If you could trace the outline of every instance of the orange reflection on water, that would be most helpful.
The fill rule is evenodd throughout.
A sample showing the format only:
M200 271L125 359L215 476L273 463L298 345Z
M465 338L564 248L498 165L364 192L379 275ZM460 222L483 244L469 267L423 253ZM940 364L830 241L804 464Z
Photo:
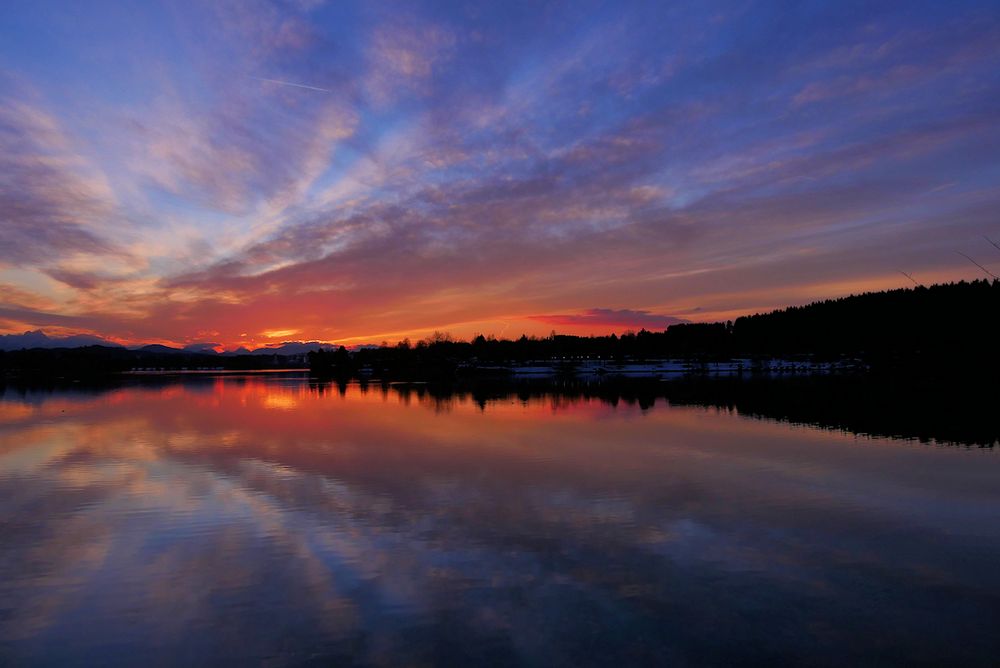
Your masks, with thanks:
M871 591L906 602L915 591L975 591L996 569L982 542L995 542L996 468L966 452L871 440L783 423L743 418L728 410L671 406L660 398L651 409L579 396L436 395L426 387L321 384L286 375L233 375L160 381L99 392L6 394L0 404L0 520L14 518L2 549L18 556L7 572L0 558L0 604L0 641L56 642L67 629L80 629L77 642L112 645L130 632L181 648L194 636L205 646L235 637L251 657L275 656L291 632L348 640L353 649L371 638L385 664L403 663L412 653L413 634L399 633L399 618L413 629L470 619L480 632L516 638L557 638L565 620L614 624L624 616L648 625L638 642L654 642L663 629L688 629L690 617L741 619L746 610L760 611L801 636L832 610L870 606ZM841 574L871 572L892 574L870 589ZM858 635L851 618L840 622L844 643ZM952 551L941 550L942 535L955 544Z
M54 429L61 433L64 447L108 455L117 448L124 457L141 449L167 457L181 451L207 456L224 449L230 457L258 458L299 469L343 475L370 467L398 466L402 470L419 465L455 472L467 467L492 466L529 472L610 480L638 478L664 468L708 479L723 477L743 467L762 467L796 476L834 475L860 457L880 457L869 448L863 454L850 447L855 438L776 422L749 420L714 408L670 407L661 398L650 411L624 401L615 406L595 398L558 396L504 397L480 402L467 393L441 397L420 386L379 386L320 384L274 374L190 379L166 386L128 387L73 399L58 395L32 405L0 401L8 429L21 428L18 439L4 438L3 448L24 447L33 433L50 438Z

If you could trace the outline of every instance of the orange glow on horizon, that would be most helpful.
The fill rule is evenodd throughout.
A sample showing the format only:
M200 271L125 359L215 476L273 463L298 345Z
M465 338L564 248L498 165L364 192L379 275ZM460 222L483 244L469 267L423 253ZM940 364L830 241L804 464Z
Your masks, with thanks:
M130 347L156 344L179 348L195 346L220 352L276 348L286 343L311 342L330 347L344 345L350 348L367 345L394 344L407 339L413 343L431 338L437 331L458 340L470 340L479 334L515 340L523 335L543 338L552 333L586 336L601 336L641 330L661 331L667 327L646 324L641 319L643 313L669 313L688 322L711 322L733 320L741 316L865 292L913 287L899 273L890 272L856 279L799 284L772 288L753 288L707 294L698 298L658 304L643 310L607 310L606 317L591 319L586 310L539 307L533 310L561 313L552 322L534 313L506 314L488 319L450 320L434 326L405 327L371 332L343 326L334 331L314 318L279 328L259 326L273 317L265 310L254 312L252 319L244 318L231 327L219 322L212 323L211 331L201 326L201 337L163 335L147 338L132 332L106 333L98 329L80 329L63 326L43 329L49 337L63 337L81 334L99 337L114 344ZM964 266L955 269L924 273L918 276L923 285L971 279ZM37 329L29 323L1 322L0 333L19 334ZM472 308L479 304L474 294L463 296L455 294L456 308L466 303ZM279 316L286 321L296 315L286 311ZM248 334L248 330L260 332L261 340ZM630 314L638 314L639 321L629 322ZM400 314L410 319L414 314Z

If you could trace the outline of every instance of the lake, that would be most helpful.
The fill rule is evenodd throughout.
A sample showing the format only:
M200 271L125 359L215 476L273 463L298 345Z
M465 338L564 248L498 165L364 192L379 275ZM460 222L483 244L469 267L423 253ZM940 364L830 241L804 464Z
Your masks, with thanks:
M856 434L838 414L827 424L733 402L604 391L439 392L426 387L318 383L295 373L138 379L107 387L5 388L0 396L0 664L7 666L126 665L536 665L995 665L1000 649L1000 460L996 448L924 434Z

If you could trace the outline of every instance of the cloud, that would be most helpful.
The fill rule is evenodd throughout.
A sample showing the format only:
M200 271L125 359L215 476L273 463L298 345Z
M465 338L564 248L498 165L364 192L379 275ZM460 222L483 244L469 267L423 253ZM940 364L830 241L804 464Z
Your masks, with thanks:
M485 6L458 12L416 7L400 18L373 8L348 16L309 4L250 2L201 6L179 13L170 53L132 44L139 81L114 70L81 70L79 87L23 64L47 95L10 98L1 115L1 262L25 268L2 281L46 298L4 305L19 313L14 325L49 326L54 316L125 339L237 342L242 332L295 329L303 339L392 338L434 329L532 331L551 326L663 327L660 313L689 314L697 304L702 318L881 282L897 269L937 276L962 276L965 240L1000 234L988 212L1000 202L995 166L1000 134L996 128L996 22L956 7L925 16L878 6L856 16L833 6L788 17L762 6L754 23L730 19L737 7L705 13L694 6L625 6L612 12L529 11ZM49 42L67 62L90 62L87 45ZM323 88L323 93L253 80L253 76ZM608 309L576 313L579 304L604 304ZM110 87L129 92L124 100L106 93Z
M366 51L367 71L364 81L365 91L375 106L385 106L404 94L413 93L425 94L437 66L449 59L456 44L456 36L445 27L413 17L407 20L397 18L385 21L376 26L371 34Z
M45 270L45 273L54 279L68 286L81 290L92 290L100 287L110 280L95 273L58 268L50 268Z
M553 326L562 326L574 328L584 328L596 332L601 330L621 332L627 330L663 330L671 325L690 322L684 319L669 315L657 314L644 310L593 308L577 314L547 315L534 315L529 318Z
M19 265L42 264L78 254L121 255L125 252L118 242L109 238L103 231L108 221L117 217L115 198L103 174L75 151L73 144L56 119L38 106L12 96L0 97L0 244L0 261Z
M94 324L101 325L103 320L99 317L93 317L46 312L29 308L7 307L0 307L0 318L8 319L18 323L26 323L38 326L48 326L75 327L82 331L93 331Z

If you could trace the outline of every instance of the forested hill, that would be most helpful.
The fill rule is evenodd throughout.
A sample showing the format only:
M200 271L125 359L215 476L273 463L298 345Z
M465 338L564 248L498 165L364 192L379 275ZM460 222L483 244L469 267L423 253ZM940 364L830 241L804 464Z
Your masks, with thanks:
M914 353L966 357L970 354L996 356L1000 347L1000 282L980 280L861 294L737 319L730 331L734 350L764 354L784 354L788 353L901 355Z
M609 336L583 337L554 334L544 338L496 339L479 336L469 342L456 341L443 334L413 345L408 342L350 353L346 349L310 354L311 366L318 372L349 376L365 368L378 377L430 378L451 376L459 365L506 365L533 361L593 358L612 360L636 360L679 357L709 359L811 355L829 359L858 358L875 368L927 368L968 370L989 368L1000 369L1000 282L973 281L863 294L739 318L735 322L679 324L660 332L641 331Z
M411 346L410 342L349 352L345 349L309 352L308 363L317 373L348 377L363 371L381 378L432 379L453 377L459 368L499 366L553 360L563 365L582 358L629 361L670 358L721 359L743 357L776 357L806 355L829 359L857 358L877 369L923 368L954 369L964 372L1000 371L1000 281L972 281L868 293L738 318L735 322L679 324L659 332L642 331L607 336L585 337L558 335L507 340L477 336L471 341L458 341L441 334ZM0 375L46 374L83 376L124 371L137 367L254 369L299 366L305 362L304 355L226 356L179 352L171 355L96 346L82 348L40 349L0 352Z

